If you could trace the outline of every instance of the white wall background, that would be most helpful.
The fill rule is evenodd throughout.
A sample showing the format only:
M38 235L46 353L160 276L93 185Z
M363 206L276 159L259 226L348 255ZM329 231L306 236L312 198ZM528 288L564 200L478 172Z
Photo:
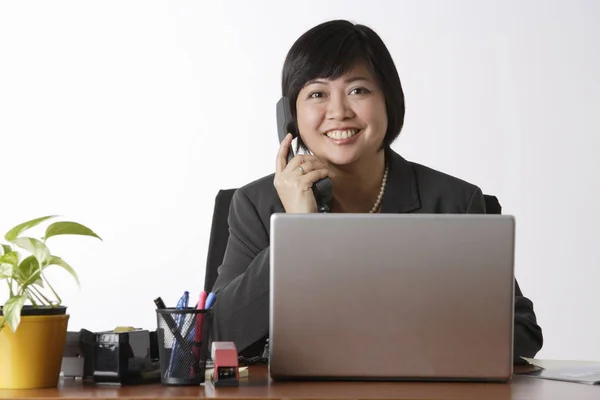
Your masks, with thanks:
M105 239L103 243L84 238L55 238L50 248L77 268L83 285L80 291L64 271L51 274L71 313L70 329L111 329L119 324L155 329L154 298L159 295L173 305L185 289L195 297L202 287L214 196L219 188L236 187L273 171L276 149L275 104L280 95L280 73L284 57L295 39L311 26L331 18L346 18L372 26L389 46L401 75L407 101L406 127L394 148L406 157L473 182L499 197L505 212L516 216L518 224L516 272L523 291L533 300L546 338L540 358L600 359L599 284L600 274L598 161L600 89L600 3L593 0L535 1L307 1L299 2L268 1L141 1L4 1L0 5L0 228L3 233L16 223L45 214L60 214L90 226Z

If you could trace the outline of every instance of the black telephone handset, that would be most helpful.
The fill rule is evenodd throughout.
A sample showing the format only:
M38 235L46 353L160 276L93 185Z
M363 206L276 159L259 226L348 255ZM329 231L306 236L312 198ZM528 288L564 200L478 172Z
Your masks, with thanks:
M277 123L279 142L281 143L287 134L291 133L294 138L298 137L298 131L291 112L289 101L287 97L282 97L277 104ZM326 177L317 181L313 185L313 191L319 212L329 212L329 206L332 196L332 184L330 178ZM287 163L295 156L291 145L288 152Z

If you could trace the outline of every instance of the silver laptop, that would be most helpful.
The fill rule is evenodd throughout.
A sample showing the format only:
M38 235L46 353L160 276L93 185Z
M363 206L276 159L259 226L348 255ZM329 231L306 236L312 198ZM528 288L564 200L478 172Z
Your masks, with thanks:
M273 379L407 380L468 380L505 381L511 377L513 370L514 259L514 218L502 215L402 214L273 214L271 219L270 266L270 335L269 372Z

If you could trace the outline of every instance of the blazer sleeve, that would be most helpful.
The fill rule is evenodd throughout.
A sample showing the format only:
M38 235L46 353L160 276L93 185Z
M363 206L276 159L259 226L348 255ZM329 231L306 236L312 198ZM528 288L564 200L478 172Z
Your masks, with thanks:
M514 329L513 364L527 364L521 357L533 358L543 346L543 337L541 328L537 323L532 301L524 296L515 278L515 294ZM471 197L467 213L486 213L485 202L481 189L477 188Z
M515 294L514 349L514 357L513 359L515 364L527 364L527 362L520 357L534 358L543 346L543 336L541 327L538 325L532 301L524 297L516 279L515 281Z
M241 188L233 194L228 220L229 226L229 237L223 260L218 270L219 274L213 288L216 298L213 308L213 315L210 341L233 341L240 352L256 342L268 336L269 316L269 241L268 234L255 206Z

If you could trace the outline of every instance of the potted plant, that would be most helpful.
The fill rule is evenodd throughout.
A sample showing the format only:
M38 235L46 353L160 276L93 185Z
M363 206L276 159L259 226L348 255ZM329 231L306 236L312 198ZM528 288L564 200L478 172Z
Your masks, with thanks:
M60 235L84 235L102 239L87 227L76 222L60 221L50 224L41 238L35 238L24 235L25 231L57 216L46 216L19 224L8 231L4 237L6 244L0 243L0 284L8 286L8 299L0 309L0 388L33 388L56 387L58 383L69 317L60 297L46 277L46 270L50 267L60 267L67 271L79 284L77 275L71 266L61 258L51 253L47 245L47 240Z

